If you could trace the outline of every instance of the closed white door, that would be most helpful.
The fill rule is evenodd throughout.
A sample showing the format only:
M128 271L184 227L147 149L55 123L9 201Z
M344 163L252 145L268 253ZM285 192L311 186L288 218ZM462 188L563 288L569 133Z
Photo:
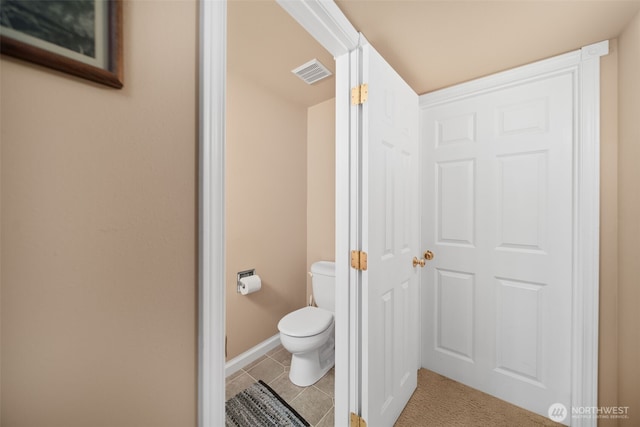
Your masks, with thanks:
M419 255L418 108L418 96L383 59L373 48L368 45L362 48L363 81L368 83L368 99L362 106L362 213L362 249L368 253L368 269L362 273L362 312L361 316L362 346L362 388L361 393L362 415L369 427L392 426L416 388L419 350L418 343L418 300L419 270L412 265L412 257Z
M574 131L573 107L574 97L572 76L567 73L438 105L421 111L422 186L422 250L432 250L435 256L422 273L422 366L438 373L545 416L551 404L561 403L570 408L570 399L573 225L572 220L573 151Z

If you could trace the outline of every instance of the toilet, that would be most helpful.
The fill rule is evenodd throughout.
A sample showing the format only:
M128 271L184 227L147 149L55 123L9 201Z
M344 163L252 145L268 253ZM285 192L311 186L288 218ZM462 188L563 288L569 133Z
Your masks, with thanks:
M335 297L335 262L319 261L311 265L311 273L313 294L317 307L308 306L295 311L284 316L278 324L281 342L284 348L292 354L289 376L292 383L299 386L308 386L313 384L321 378L333 367L335 359L334 319Z

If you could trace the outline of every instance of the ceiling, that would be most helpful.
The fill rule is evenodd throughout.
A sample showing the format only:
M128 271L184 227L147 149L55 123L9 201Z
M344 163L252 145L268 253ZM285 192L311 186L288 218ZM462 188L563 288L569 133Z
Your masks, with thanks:
M627 1L607 0L541 0L537 1L515 0L492 1L372 0L336 0L337 4L356 29L364 34L369 41L419 95L424 93L577 49L586 45L617 37L640 9L640 0ZM284 11L272 0L230 0L228 6L228 71L238 73L298 105L311 106L334 96L334 77L309 86L290 73L292 69L314 58L318 59L333 72L335 68L333 58Z
M229 0L227 7L228 11L227 32L228 36L227 59L229 73L234 73L252 81L256 85L298 104L308 107L334 97L335 78L333 76L309 86L290 71L312 59L316 58L334 74L335 64L332 56L273 0Z

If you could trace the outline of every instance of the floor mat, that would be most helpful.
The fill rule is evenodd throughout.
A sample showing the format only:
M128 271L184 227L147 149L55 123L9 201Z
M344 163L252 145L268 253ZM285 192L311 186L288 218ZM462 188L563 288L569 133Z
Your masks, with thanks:
M272 389L262 381L258 381L233 397L227 401L225 405L226 413L226 426L229 427L274 427L278 426L307 427L311 425L288 404Z

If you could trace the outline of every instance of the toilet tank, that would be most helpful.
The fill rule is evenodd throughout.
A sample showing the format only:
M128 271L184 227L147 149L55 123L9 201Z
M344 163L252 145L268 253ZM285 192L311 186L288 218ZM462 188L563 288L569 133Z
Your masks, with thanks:
M319 261L311 264L312 283L313 295L317 306L332 312L335 312L335 263L328 261Z

